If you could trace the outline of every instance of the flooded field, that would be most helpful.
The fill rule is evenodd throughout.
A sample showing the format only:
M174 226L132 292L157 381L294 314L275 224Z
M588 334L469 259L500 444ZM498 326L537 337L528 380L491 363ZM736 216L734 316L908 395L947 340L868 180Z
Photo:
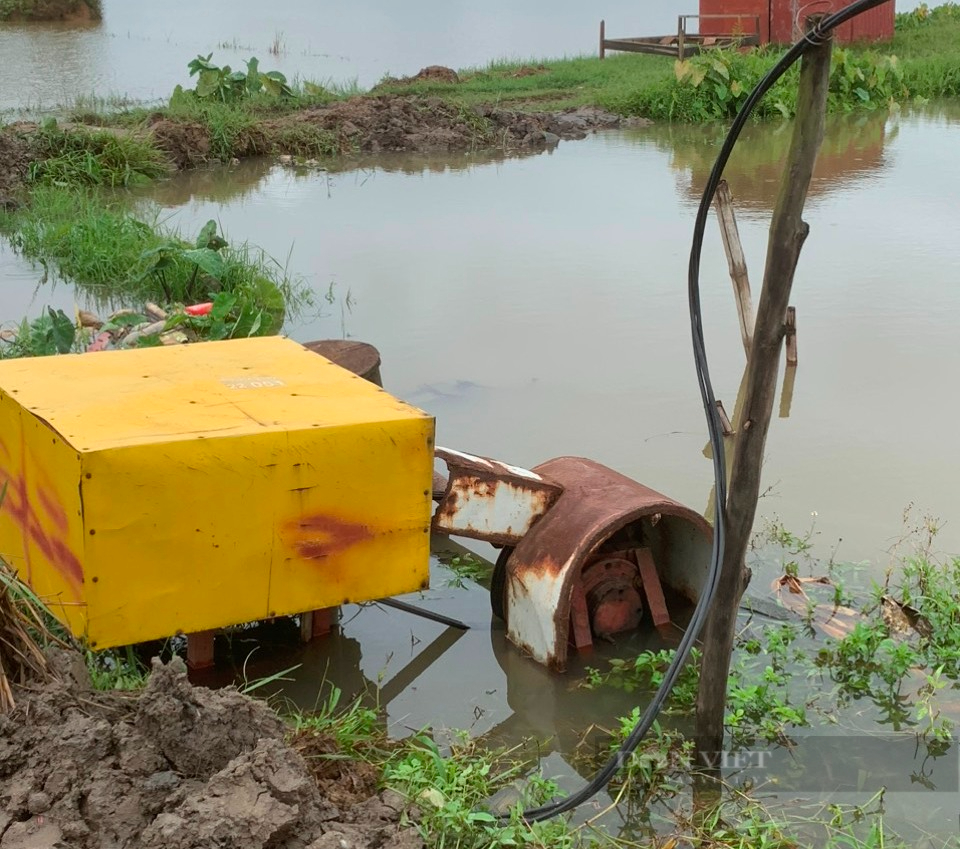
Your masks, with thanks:
M712 474L690 348L685 271L696 204L724 131L718 127L657 126L607 132L534 154L387 155L345 162L335 170L291 167L266 159L184 173L140 193L168 224L192 234L213 217L232 241L258 244L312 288L316 304L288 322L286 332L299 341L346 337L375 344L386 389L436 416L438 443L528 467L558 455L590 456L700 511L710 502ZM800 536L811 531L812 555L835 562L851 586L864 588L889 567L891 546L931 515L943 518L932 547L941 554L960 551L956 488L960 459L955 433L960 407L952 376L960 302L956 199L960 194L960 108L935 105L902 113L832 117L805 212L811 227L794 286L800 364L770 430L760 516ZM236 665L208 678L214 684L289 670L276 688L279 696L309 710L336 686L347 700L365 692L383 709L391 734L400 738L420 728L463 729L493 745L539 738L543 771L571 788L591 772L582 758L585 734L644 703L643 694L580 688L588 667L673 643L643 633L575 660L565 676L551 675L509 646L482 583L456 573L459 560L494 556L490 547L435 539L431 590L407 600L463 621L462 631L375 604L346 607L332 637L300 647L286 622L265 642L234 635ZM0 109L50 104L90 92L122 91L137 99L160 97L185 78L184 62L216 43L227 58L266 57L269 40L282 32L285 48L271 65L303 76L375 82L383 72L411 73L424 64L423 35L396 37L395 13L357 5L306 28L314 7L212 13L188 35L170 22L189 12L178 4L141 7L106 1L104 24L86 29L0 28L0 47L23 72L24 86L0 86ZM418 12L434 22L429 60L457 66L499 57L592 50L595 11L571 6L544 26L521 7L511 7L479 36L470 13L433 4ZM727 171L755 291L762 277L766 232L789 136L789 125L751 125ZM956 779L899 752L887 776L886 819L919 846L944 846L957 833ZM716 227L711 222L704 251L703 304L711 371L717 394L731 413L745 363L726 263ZM7 322L90 301L21 258L0 239L0 313ZM852 786L828 772L823 786L791 786L789 762L763 774L771 804L785 807L821 794L858 803L876 775ZM877 736L890 718L867 700L840 716L834 734ZM766 597L783 564L775 547L752 552L752 598ZM626 837L657 830L645 813L620 810L607 817ZM666 32L677 10L665 0L643 18ZM820 728L800 747L800 754L833 749ZM960 720L954 689L944 697L944 712ZM630 30L637 15L620 2L619 15ZM57 70L32 72L55 53Z
M715 127L656 127L604 133L537 155L386 156L347 163L338 172L290 168L268 160L188 173L144 193L169 223L191 233L212 216L234 240L250 239L306 278L318 305L286 328L299 341L346 336L378 345L386 388L437 416L439 443L529 466L563 453L593 457L699 510L707 506L712 478L689 347L685 271L695 204L721 134ZM954 491L960 453L953 435L960 405L943 366L952 361L960 302L960 257L952 205L960 189L960 111L954 108L832 119L805 215L812 226L795 284L800 362L793 391L771 429L760 514L801 535L812 526L815 553L844 563L849 582L864 586L888 566L887 548L930 512L946 520L934 548L954 553L959 547ZM579 690L585 667L653 645L643 636L578 660L565 677L551 676L509 647L484 589L444 568L441 553L433 564L433 590L409 600L466 622L465 632L374 605L346 607L336 636L304 648L261 647L241 672L252 678L295 665L282 684L282 697L310 709L332 683L348 695L374 690L395 736L426 726L467 729L487 741L512 744L531 735L552 741L541 753L545 771L574 787L585 768L579 755L583 731L629 712L637 695ZM756 287L787 126L751 126L727 174L739 211L740 229ZM721 242L711 226L705 250L703 300L712 371L717 393L732 411L744 361ZM918 804L916 792L888 794L889 823L945 839L956 828L955 795L931 792ZM3 248L6 315L72 303L70 288L37 283L42 274ZM781 565L777 557L760 551L751 595L765 597ZM876 709L862 710L848 732L878 733ZM918 765L905 759L894 780L908 784ZM240 641L234 651L243 658L255 647Z
M183 176L151 191L172 222L191 233L213 216L233 238L248 238L310 280L323 315L303 318L288 329L299 341L345 335L374 343L382 353L387 388L438 416L438 443L528 466L565 453L595 458L693 507L706 508L712 471L702 452L706 439L690 354L685 274L694 209L721 132L714 128L666 127L601 134L531 158L381 156L342 173L291 170L267 161ZM954 321L960 312L960 255L949 210L960 183L953 152L960 138L960 113L942 110L889 118L879 115L833 120L806 210L811 230L795 283L800 363L788 415L771 428L761 513L803 532L815 518L820 548L846 559L882 561L883 551L900 533L908 503L948 520L939 541L956 551L960 530L950 523L960 450L952 436L960 402L943 384L939 367L954 351ZM727 175L740 213L740 228L755 287L761 276L766 234L787 127L752 127ZM710 226L704 257L704 308L715 391L732 412L744 362L726 264L716 229Z

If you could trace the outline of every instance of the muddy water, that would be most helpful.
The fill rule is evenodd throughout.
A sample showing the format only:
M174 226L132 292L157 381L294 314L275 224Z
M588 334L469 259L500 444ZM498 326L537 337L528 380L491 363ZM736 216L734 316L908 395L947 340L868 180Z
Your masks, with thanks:
M153 196L187 232L214 216L234 238L249 238L304 275L320 297L321 317L306 316L288 329L299 340L346 335L375 343L383 353L383 377L391 390L437 415L439 443L528 465L565 453L593 457L701 510L709 500L711 472L690 349L684 276L695 204L720 136L704 128L652 128L604 134L532 157L382 157L341 174L292 170L266 162L192 175L157 188ZM960 302L960 245L955 238L954 199L960 189L960 114L954 109L887 118L877 115L832 121L806 210L811 229L795 284L800 362L787 417L774 420L768 445L763 515L778 516L797 533L814 524L822 551L838 545L840 558L878 560L903 527L903 511L912 502L915 522L925 510L948 520L939 539L947 551L960 549L960 526L952 518L960 453L954 434L960 403L949 382ZM761 277L766 233L787 127L752 127L727 175L740 211L740 230L755 286ZM718 397L733 411L744 360L725 260L716 227L711 222L704 251L703 303L713 379Z
M720 136L706 128L654 128L601 135L536 156L385 157L352 163L340 173L287 169L265 162L189 175L151 193L188 232L215 216L229 233L254 240L301 272L320 296L324 314L293 322L288 331L299 340L346 335L374 342L383 354L383 377L390 390L436 414L440 443L528 465L565 453L592 456L695 507L707 505L711 478L689 347L684 276L695 204ZM811 229L795 284L800 362L790 399L770 430L762 513L801 533L814 522L818 552L864 563L861 581L887 564L886 548L905 530L903 510L913 501L913 523L927 510L948 520L937 541L943 551L960 549L954 490L960 455L953 432L960 406L950 378L960 306L960 246L955 238L960 109L832 120L806 210ZM337 638L305 648L261 655L250 677L300 663L283 693L305 708L316 704L329 680L350 693L375 689L396 736L424 726L466 728L492 742L515 742L527 735L552 739L542 750L544 772L574 787L582 770L575 755L583 729L629 711L635 697L576 689L585 664L603 665L604 646L558 679L511 651L480 587L451 585L452 575L434 561L433 589L409 600L463 620L471 628L465 633L374 605L346 608ZM759 281L768 222L788 133L784 126L751 127L727 175L740 211L740 230L754 280ZM744 361L722 247L712 224L704 251L703 301L712 372L718 394L732 411ZM887 824L948 836L956 829L954 795L889 794ZM761 561L751 592L764 595L777 563ZM920 766L905 759L895 766L901 787ZM861 711L852 728L872 727L871 713ZM640 635L617 648L629 653L644 644Z
M648 0L641 9L627 0L607 0L601 9L573 0L550 3L548 15L539 6L498 1L481 7L470 4L420 0L399 4L374 0L318 5L302 0L269 5L251 0L210 0L199 5L183 0L149 3L103 0L103 22L85 25L0 25L0 55L9 71L0 82L0 109L50 107L82 96L115 94L137 99L167 98L177 83L188 83L186 63L200 52L235 67L255 54L263 66L313 80L356 81L364 88L374 84L385 74L408 75L429 64L444 64L456 68L486 64L493 59L595 54L600 17L606 18L610 35L637 35L676 31L676 14L691 12L689 5L677 0ZM279 38L280 54L268 52L275 39Z

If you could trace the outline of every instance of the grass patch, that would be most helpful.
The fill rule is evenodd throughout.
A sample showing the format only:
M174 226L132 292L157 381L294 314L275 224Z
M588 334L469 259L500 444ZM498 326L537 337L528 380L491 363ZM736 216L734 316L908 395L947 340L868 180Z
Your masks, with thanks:
M168 160L148 139L131 133L104 130L90 131L83 129L67 131L59 127L55 121L48 121L30 137L33 158L28 173L28 180L34 184L67 187L92 186L127 187L146 183L169 173L171 169Z
M338 763L342 769L354 769L343 762L347 760L358 761L375 770L378 784L399 793L420 815L404 820L418 828L427 846L455 849L485 849L496 846L569 847L591 843L575 843L575 832L562 817L543 824L526 824L520 815L521 806L531 807L558 795L558 786L533 772L527 759L516 757L516 751L489 750L470 741L466 733L456 734L456 742L442 750L430 732L424 730L402 741L393 741L387 737L381 713L360 698L343 705L341 691L333 686L326 699L314 713L297 712L288 718L292 725L291 744L307 758L322 784L331 777ZM522 780L524 788L506 823L500 825L485 805L493 795Z
M517 63L496 62L482 68L467 69L459 72L460 82L455 84L428 79L404 84L387 80L374 89L374 93L404 94L453 98L467 105L492 104L519 108L525 106L542 110L584 105L600 105L600 94L612 101L622 100L629 92L656 84L672 75L672 62L662 57L637 54L622 54L603 60L585 57L557 60L533 60Z
M231 246L217 232L215 222L209 222L199 236L189 241L176 232L165 230L155 218L138 217L120 202L109 202L97 193L40 186L33 191L31 206L0 219L15 250L86 290L99 302L125 306L152 300L177 313L167 324L190 331L200 338L213 339L253 335L265 335L278 332L286 316L306 305L309 299L306 288L288 276L279 262L247 244ZM213 310L207 315L188 317L175 307L213 300ZM37 331L46 339L47 329L41 326Z
M492 64L459 72L460 83L424 80L407 83L385 80L374 92L435 96L470 104L494 104L518 108L547 109L594 105L625 115L635 115L663 121L698 121L725 120L736 113L749 91L783 54L784 50L771 45L748 53L713 51L680 64L666 57L619 53L602 60L587 57ZM918 17L912 13L898 16L895 38L891 43L835 47L828 108L835 112L888 107L891 102L960 96L960 4L945 4ZM758 107L757 117L791 116L795 111L798 69L794 68L779 82Z
M128 646L123 650L109 650L98 652L87 650L85 654L86 665L93 689L101 691L113 690L130 691L139 691L146 686L149 675L149 671L134 654L133 647Z

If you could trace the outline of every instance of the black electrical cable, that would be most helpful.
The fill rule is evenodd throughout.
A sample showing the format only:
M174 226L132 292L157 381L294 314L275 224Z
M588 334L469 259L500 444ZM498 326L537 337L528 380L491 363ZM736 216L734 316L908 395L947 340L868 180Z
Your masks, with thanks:
M631 733L612 757L584 787L567 797L523 812L524 819L529 822L542 821L577 808L602 790L630 757L656 720L706 620L720 576L725 537L724 506L728 500L723 432L710 379L703 333L699 283L702 244L710 208L724 169L745 123L763 96L810 47L822 43L832 30L861 13L890 0L858 0L835 13L823 18L799 41L792 46L750 93L734 120L721 148L704 189L696 217L688 268L688 295L695 365L712 449L715 483L714 531L710 565L703 590L680 644L659 688Z

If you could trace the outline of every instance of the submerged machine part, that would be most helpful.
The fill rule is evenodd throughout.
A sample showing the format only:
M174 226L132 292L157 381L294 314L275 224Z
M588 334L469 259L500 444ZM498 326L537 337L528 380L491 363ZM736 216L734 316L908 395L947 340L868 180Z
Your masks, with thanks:
M570 643L580 650L590 647L595 639L610 639L648 622L658 629L673 626L666 596L694 604L699 598L708 569L713 531L701 514L592 460L574 457L558 457L528 471L493 460L438 448L435 455L446 463L450 475L433 521L433 531L485 540L502 547L491 584L492 610L507 622L507 638L535 660L558 671L565 669Z
M515 545L560 497L562 487L545 479L536 473L497 461L444 448L437 447L434 455L446 463L449 474L443 494L433 518L433 530L438 533L479 539L502 545Z

